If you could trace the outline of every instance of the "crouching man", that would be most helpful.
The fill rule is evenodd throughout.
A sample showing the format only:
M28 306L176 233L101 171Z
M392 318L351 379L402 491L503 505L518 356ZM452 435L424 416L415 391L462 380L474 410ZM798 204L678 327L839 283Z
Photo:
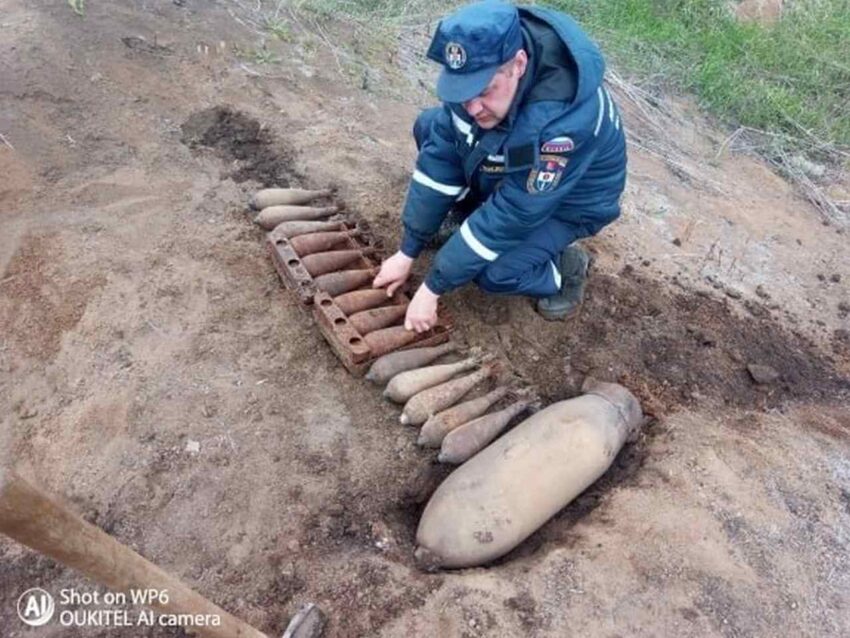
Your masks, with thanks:
M436 324L438 297L472 281L489 293L537 297L536 310L547 320L562 320L574 314L581 303L589 260L575 240L594 235L620 215L619 202L626 180L626 142L618 109L603 84L604 62L598 49L569 16L558 12L488 0L462 8L440 22L426 55L443 66L436 89L443 106L423 111L414 124L414 136L419 152L402 216L404 231L399 252L384 262L373 286L386 287L389 295L408 279L414 259L443 231L456 229L435 256L431 270L409 304L405 324L409 330L424 331Z

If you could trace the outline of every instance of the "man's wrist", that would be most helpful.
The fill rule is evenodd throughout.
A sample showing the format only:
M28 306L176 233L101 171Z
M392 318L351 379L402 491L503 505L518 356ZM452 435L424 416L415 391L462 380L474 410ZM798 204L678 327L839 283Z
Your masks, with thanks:
M407 232L405 231L399 251L401 253L412 260L415 260L420 254L424 248L425 243L412 236Z

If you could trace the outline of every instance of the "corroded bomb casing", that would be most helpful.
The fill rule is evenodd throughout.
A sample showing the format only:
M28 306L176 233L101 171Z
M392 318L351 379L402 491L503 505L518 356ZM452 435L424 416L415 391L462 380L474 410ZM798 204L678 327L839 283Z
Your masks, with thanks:
M371 351L372 356L379 356L402 347L414 341L418 336L416 332L407 330L404 326L395 326L378 330L365 335L364 338Z
M414 395L424 390L449 380L458 374L475 368L480 362L479 358L471 357L456 363L429 366L402 372L392 378L384 391L383 396L397 403L404 403Z
M384 289L371 289L367 290L357 290L340 295L334 298L333 301L344 314L350 316L356 313L376 307L388 301L389 299Z
M307 221L323 219L330 216L339 210L336 206L324 207L314 207L300 206L283 205L268 207L262 210L257 216L254 221L263 228L270 231L283 222L288 221Z
M315 277L340 270L374 251L373 249L351 249L316 253L305 256L301 260L302 264L311 276Z
M459 464L464 462L491 442L510 422L513 418L522 412L530 405L530 401L525 400L516 402L502 410L481 416L453 430L447 434L442 443L438 461L444 463Z
M334 247L344 242L349 238L361 234L357 228L349 231L333 232L318 232L309 234L305 234L291 239L290 243L292 247L299 256L304 256L329 250Z
M315 277L314 282L318 289L325 291L331 296L334 297L353 290L371 282L372 278L377 274L377 269L363 269L339 271Z
M419 392L408 400L399 421L403 424L420 425L433 415L448 408L456 403L474 387L493 374L497 367L491 364L469 375L448 381Z
M361 335L365 335L380 329L396 324L406 316L407 304L395 304L393 305L365 310L349 316L349 322Z
M430 417L421 428L417 442L418 445L426 447L440 447L443 440L451 431L473 420L485 413L487 409L501 399L507 394L508 389L502 386L483 396L463 402Z
M290 221L280 223L271 231L276 237L291 238L312 233L319 233L325 231L338 231L344 227L343 222L329 221Z
M290 188L267 188L256 192L252 197L249 204L254 210L260 210L271 206L280 205L293 205L304 204L312 201L318 198L332 195L332 190L310 190Z
M398 373L427 365L443 355L454 352L459 348L455 342L447 342L437 346L420 348L414 348L384 355L373 363L365 378L377 384L385 383ZM382 294L387 294L382 289Z
M643 419L638 400L623 386L587 380L583 388L585 395L556 403L531 416L454 471L436 490L425 509L418 527L416 560L425 569L469 567L484 564L508 553L600 477L608 468L627 439L636 434Z

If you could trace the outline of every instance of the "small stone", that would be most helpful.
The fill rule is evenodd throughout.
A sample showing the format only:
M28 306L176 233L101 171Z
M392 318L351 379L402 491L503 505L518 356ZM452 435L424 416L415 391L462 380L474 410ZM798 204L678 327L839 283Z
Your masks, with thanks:
M755 294L759 297L765 299L770 299L770 294L766 291L762 285L758 285L755 290Z
M830 277L830 281L834 283L840 283L841 279L841 275L837 273L833 273Z
M674 238L672 242L675 246L680 247L682 246L682 240L679 238Z
M30 419L36 417L39 413L37 409L33 408L25 408L20 414L20 419Z
M818 280L822 282L826 280L826 276L822 273L818 273L816 276Z
M650 260L644 260L641 262L644 267L647 267L651 265L651 264Z
M747 369L751 377L757 384L764 385L768 385L777 381L780 377L780 373L772 367L765 365L750 363L747 365Z
M838 311L842 313L846 313L850 312L850 305L846 302L840 302L838 305Z
M189 439L186 444L185 451L190 454L198 454L200 451L200 443L201 442Z
M733 299L741 299L743 295L741 291L731 288L725 288L725 294L729 297Z

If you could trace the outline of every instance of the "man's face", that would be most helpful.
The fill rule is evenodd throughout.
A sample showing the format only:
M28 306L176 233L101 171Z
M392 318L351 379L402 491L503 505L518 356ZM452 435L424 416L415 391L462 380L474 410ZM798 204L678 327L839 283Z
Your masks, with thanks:
M527 63L527 55L521 50L514 59L499 70L495 75L485 90L478 96L468 101L463 103L463 107L482 129L492 129L504 120L507 115L516 94L520 79L525 71Z

